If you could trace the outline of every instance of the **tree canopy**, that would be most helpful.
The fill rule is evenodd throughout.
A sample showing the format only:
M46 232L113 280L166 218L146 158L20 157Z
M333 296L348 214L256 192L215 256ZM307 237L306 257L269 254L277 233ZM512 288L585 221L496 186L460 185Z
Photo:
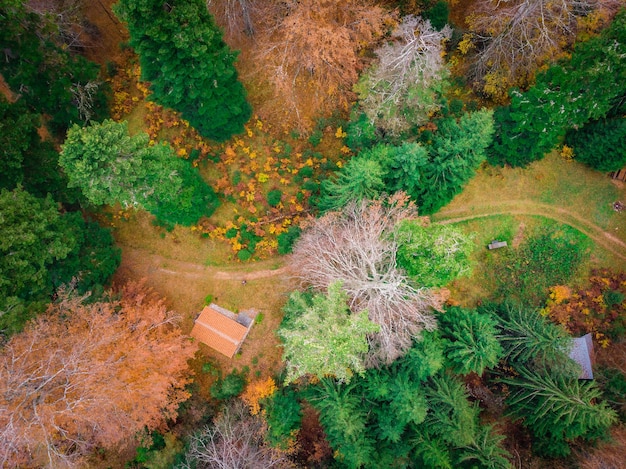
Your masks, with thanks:
M57 205L50 197L43 199L35 197L18 186L14 191L1 190L0 196L0 331L4 334L10 334L20 330L29 318L44 309L54 290L63 284L74 282L77 289L82 292L105 285L120 263L120 250L114 247L111 233L94 222L85 221L80 213L72 212L60 213Z
M74 126L69 130L61 152L59 162L67 174L70 187L79 187L89 202L95 205L120 203L124 207L144 208L156 215L158 219L169 223L192 224L202 217L210 215L217 207L217 198L211 188L202 180L197 171L188 161L177 158L170 146L166 144L149 145L149 136L143 132L130 137L127 122L118 123L106 119L103 123L93 123L86 127Z
M50 306L47 313L10 340L0 353L0 461L7 466L43 466L58 467L79 462L96 448L116 448L124 445L143 430L160 428L167 419L175 418L179 404L190 396L184 387L190 382L187 360L193 356L196 347L185 338L175 325L176 319L161 301L139 284L128 284L121 290L119 299L91 302L66 290L59 293L58 301Z
M287 374L286 381L290 382L308 374L321 378L330 375L341 381L349 381L354 374L362 374L365 369L363 361L368 349L367 334L378 332L379 326L368 319L367 311L351 314L347 304L348 296L342 289L341 282L336 282L329 285L327 295L309 295L298 292L292 293L288 304L285 308L287 315L277 333L283 342L284 358L287 363Z
M223 42L222 35L202 0L178 0L166 2L159 0L120 0L114 8L117 15L128 24L131 45L139 55L143 79L149 82L153 101L180 112L201 135L219 141L223 141L242 131L251 114L251 108L246 99L246 94L242 84L238 81L235 66L236 54Z
M390 363L409 349L415 336L425 328L431 330L435 325L431 309L438 306L438 301L431 291L413 283L396 265L397 242L393 238L394 227L400 220L417 216L415 208L403 194L397 194L388 198L350 203L340 211L329 212L314 221L303 233L293 249L293 262L296 274L314 288L323 291L336 281L340 281L348 295L350 307L353 312L367 310L370 320L380 326L380 332L369 335L370 349L367 362L370 366L382 363Z

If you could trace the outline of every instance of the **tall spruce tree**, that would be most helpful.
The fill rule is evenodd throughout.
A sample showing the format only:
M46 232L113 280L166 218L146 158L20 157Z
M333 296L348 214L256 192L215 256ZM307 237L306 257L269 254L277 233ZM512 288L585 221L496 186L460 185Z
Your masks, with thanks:
M143 79L151 83L152 98L155 102L180 112L201 135L219 141L223 141L243 131L243 126L251 114L251 108L246 99L245 91L238 79L234 64L237 54L229 49L222 39L222 35L208 11L204 2L200 0L120 0L115 7L116 14L128 23L131 45L139 55Z
M538 373L521 367L517 369L519 378L501 380L510 387L511 393L507 400L510 412L514 417L523 420L524 425L530 430L535 440L535 452L552 457L562 457L568 455L570 451L569 443L579 437L588 440L606 436L607 429L617 421L617 414L604 402L600 402L601 392L593 382L584 382L575 378L567 378L559 375Z

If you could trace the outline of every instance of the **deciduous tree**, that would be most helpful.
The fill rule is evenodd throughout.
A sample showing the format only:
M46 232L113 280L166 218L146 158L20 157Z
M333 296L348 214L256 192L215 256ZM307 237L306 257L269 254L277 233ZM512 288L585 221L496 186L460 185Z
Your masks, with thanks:
M207 0L206 3L218 23L225 31L226 38L232 40L237 40L241 39L243 33L248 36L254 36L256 32L258 17L265 13L257 0Z
M236 56L222 40L222 36L202 0L120 0L115 7L116 14L128 24L131 45L139 55L143 79L149 82L153 101L177 111L203 136L219 141L223 141L243 131L243 126L251 114L251 108L246 100L245 91L238 79L234 64Z
M278 92L291 104L294 116L304 124L303 120L312 118L309 111L302 109L298 94L304 93L314 100L318 112L348 104L352 85L356 82L364 59L358 54L384 34L386 23L392 18L382 8L371 4L368 0L289 0L274 3L268 26L259 38L259 61L264 62L270 80Z
M391 40L375 51L379 61L366 72L356 88L359 98L359 104L374 125L394 135L398 135L425 124L440 107L442 94L446 87L446 79L449 74L444 62L444 43L451 37L452 29L447 26L440 31L435 30L429 21L413 15L407 15L392 33Z
M122 289L119 298L90 303L68 291L60 291L58 301L50 306L46 315L31 323L24 332L13 337L5 346L0 358L0 460L5 467L62 467L78 463L95 448L115 448L124 445L143 430L161 428L167 420L176 417L178 405L188 397L185 387L189 380L187 360L193 356L196 347L189 342L174 325L177 318L150 291L138 284L129 284Z
M470 270L470 255L474 247L472 235L467 235L458 229L449 225L426 225L416 220L404 220L399 223L396 229L396 237L398 244L397 262L418 284L430 287L437 287L444 286L457 277L468 274Z
M189 448L186 453L186 459L180 467L184 469L218 469L249 468L256 467L285 469L294 467L285 454L266 445L264 438L266 428L260 416L251 416L245 404L238 399L226 405L211 425L206 427L191 438Z
M354 374L362 374L365 370L363 361L368 349L367 335L377 333L380 327L369 320L366 311L351 314L347 304L348 296L342 289L341 281L337 281L329 285L327 295L317 295L313 296L296 292L292 293L285 309L287 314L278 331L279 337L283 340L284 358L287 363L287 383L309 374L321 378L330 375L341 381L349 381Z
M483 0L476 3L476 9L469 17L469 22L477 48L477 52L472 67L472 76L479 81L481 90L499 99L506 98L506 91L512 86L524 87L531 83L535 72L542 63L560 57L564 48L574 40L578 27L579 19L592 11L598 3L596 0L521 0L509 2L502 2L494 0Z
M397 243L393 238L394 227L400 220L416 216L416 211L402 193L386 199L350 203L340 211L328 213L315 221L305 230L295 246L293 258L294 270L303 281L319 290L326 290L330 284L340 280L348 296L351 310L355 312L367 310L371 321L380 326L380 332L370 335L370 351L367 364L390 363L409 349L413 339L423 328L430 329L436 327L430 309L439 305L431 291L414 285L396 266Z

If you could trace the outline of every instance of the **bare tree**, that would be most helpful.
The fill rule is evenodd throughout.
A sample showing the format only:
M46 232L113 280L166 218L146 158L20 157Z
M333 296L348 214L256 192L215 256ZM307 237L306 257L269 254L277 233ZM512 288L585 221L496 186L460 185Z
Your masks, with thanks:
M73 96L73 101L78 111L80 118L86 123L91 120L93 113L94 98L100 86L100 83L94 81L90 81L85 84L75 83L69 88Z
M243 34L250 36L254 36L256 32L255 24L261 12L256 0L207 0L206 3L208 9L215 17L219 25L224 29L226 38L230 40L240 40Z
M538 67L544 62L558 57L566 46L575 38L578 18L589 13L597 6L599 0L484 0L477 5L477 11L468 19L478 51L471 72L473 77L488 94L497 95L514 85L523 86L529 83Z
M428 20L424 20L420 17L410 15L405 17L392 34L392 40L375 51L380 61L370 69L360 83L357 90L361 99L360 104L369 118L375 125L395 134L405 131L412 125L421 125L427 122L431 113L439 108L437 86L449 73L443 60L444 42L451 37L452 29L447 24L440 32L433 28Z
M293 259L294 269L301 280L319 290L326 290L332 282L341 281L349 297L351 312L367 310L371 321L380 325L380 332L369 336L370 349L366 362L369 367L392 362L411 347L413 338L423 329L435 329L436 323L430 309L440 307L437 297L429 290L415 286L405 274L396 267L397 244L393 237L394 227L400 220L417 216L417 211L402 192L386 199L350 203L339 212L331 212L316 220L305 230L294 248Z
M264 441L264 435L267 429L262 419L258 416L250 415L247 405L240 400L236 400L226 406L214 421L212 426L208 426L203 430L191 438L190 445L186 455L186 461L178 468L183 469L251 469L262 468L266 469L275 468L285 469L295 467L283 453L268 446Z
M79 52L84 49L85 45L83 38L83 29L82 25L85 21L84 16L81 11L81 0L27 0L25 4L28 10L40 16L46 23L50 23L56 25L56 32L48 28L40 28L39 33L43 39L53 39L55 43L62 44L68 49L74 52ZM52 34L53 37L48 37Z

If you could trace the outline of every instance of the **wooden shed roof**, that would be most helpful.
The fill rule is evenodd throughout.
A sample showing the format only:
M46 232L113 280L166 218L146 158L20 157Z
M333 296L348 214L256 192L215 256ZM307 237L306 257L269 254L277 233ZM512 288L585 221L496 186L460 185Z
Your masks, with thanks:
M193 328L190 335L231 359L237 352L247 334L249 329L243 325L221 313L211 305L204 308L196 320Z

